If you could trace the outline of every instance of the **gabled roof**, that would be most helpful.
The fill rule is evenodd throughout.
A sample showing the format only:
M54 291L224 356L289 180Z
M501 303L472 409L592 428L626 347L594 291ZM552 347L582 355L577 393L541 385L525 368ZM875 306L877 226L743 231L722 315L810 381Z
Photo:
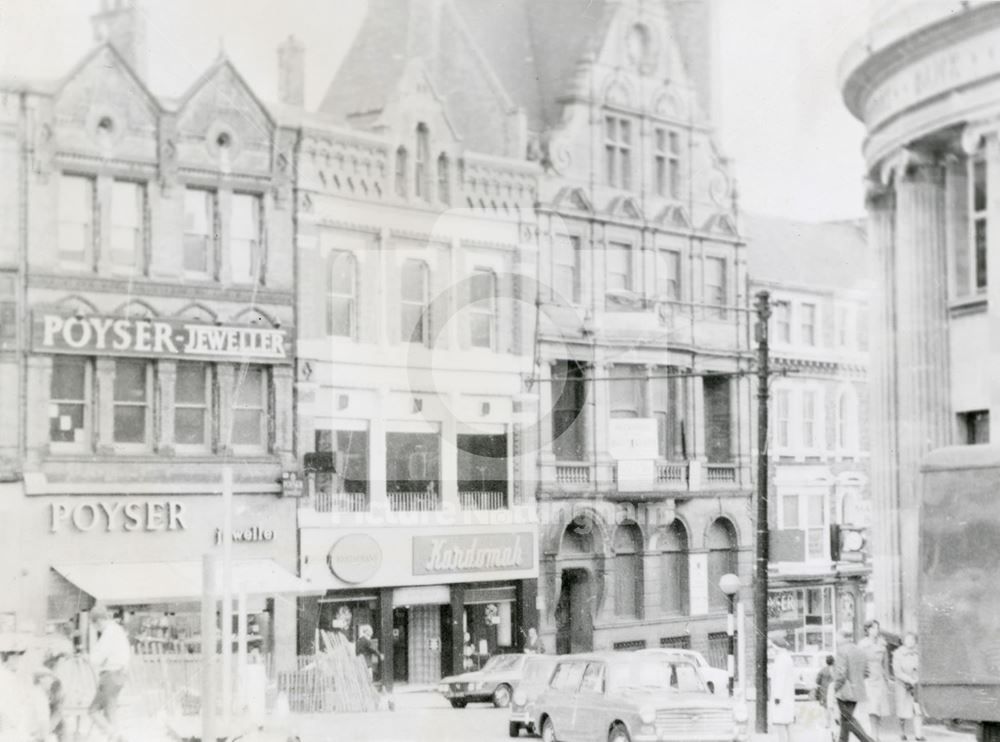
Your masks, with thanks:
M276 121L269 107L258 97L256 93L225 54L221 54L211 66L191 84L178 103L177 110L182 112L206 85L223 72L229 72L233 77L236 83L253 102L267 121L272 127L276 125Z
M461 117L453 108L479 105L481 97L493 97L497 106L523 110L529 131L542 132L560 122L563 99L570 90L580 62L599 53L613 24L613 16L622 7L620 0L370 0L367 14L352 45L320 105L321 111L358 123L364 115L381 111L402 77L408 57L425 56L432 79L460 125ZM482 120L470 115L459 133L467 140ZM474 76L482 84L474 86L461 84Z
M152 111L158 113L163 109L159 101L116 48L109 42L104 42L91 49L66 75L61 78L52 92L57 96L78 77L80 73L101 56L109 57L112 64L141 94Z
M743 218L744 234L748 247L749 280L833 288L866 290L870 288L871 278L870 258L863 225L855 221L809 223L774 217L747 215Z

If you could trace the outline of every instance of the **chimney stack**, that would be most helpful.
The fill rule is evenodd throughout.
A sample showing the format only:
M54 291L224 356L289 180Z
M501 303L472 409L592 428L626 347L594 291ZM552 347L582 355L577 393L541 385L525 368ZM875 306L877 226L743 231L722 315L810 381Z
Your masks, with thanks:
M289 36L287 40L280 44L278 48L279 77L278 82L279 99L281 103L300 108L304 106L305 90L304 45L293 36Z
M138 76L145 81L146 64L145 14L139 6L139 0L101 0L101 9L90 17L95 39L99 43L110 42Z

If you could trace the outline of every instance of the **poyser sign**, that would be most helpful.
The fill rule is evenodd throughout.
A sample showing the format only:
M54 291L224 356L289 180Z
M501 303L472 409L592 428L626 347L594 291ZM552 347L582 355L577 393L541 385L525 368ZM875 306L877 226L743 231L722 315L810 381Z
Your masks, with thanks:
M33 327L33 349L37 352L70 353L90 355L165 356L188 358L247 360L272 363L291 362L293 355L291 336L288 329L200 323L179 319L106 317L102 316L64 316L52 313L35 313Z

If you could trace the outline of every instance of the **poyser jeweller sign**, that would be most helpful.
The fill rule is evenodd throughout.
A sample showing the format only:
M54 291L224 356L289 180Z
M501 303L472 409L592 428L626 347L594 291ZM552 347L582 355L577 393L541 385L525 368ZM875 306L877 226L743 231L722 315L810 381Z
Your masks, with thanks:
M226 359L272 363L290 363L293 358L292 338L289 329L201 323L171 318L129 318L98 316L65 316L55 313L35 312L33 326L33 350L37 352L66 353L87 355L164 356L197 359Z

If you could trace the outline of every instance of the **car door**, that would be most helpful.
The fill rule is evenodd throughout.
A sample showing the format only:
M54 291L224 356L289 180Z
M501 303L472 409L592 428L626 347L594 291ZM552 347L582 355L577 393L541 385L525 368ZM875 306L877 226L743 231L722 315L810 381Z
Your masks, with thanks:
M605 691L605 662L592 661L587 664L583 674L579 690L576 695L576 707L575 722L572 729L572 741L581 740L581 742L603 742L606 736L608 725Z
M578 661L567 661L559 664L551 682L550 689L546 694L545 704L540 710L549 714L555 727L558 739L567 741L572 740L572 727L576 710L575 703L576 696L585 668L585 663Z

